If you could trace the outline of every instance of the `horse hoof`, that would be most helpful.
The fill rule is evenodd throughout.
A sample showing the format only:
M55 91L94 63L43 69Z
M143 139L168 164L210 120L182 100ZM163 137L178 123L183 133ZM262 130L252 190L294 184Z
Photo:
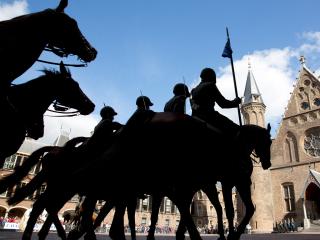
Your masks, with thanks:
M97 240L95 233L88 233L84 235L84 240Z
M218 240L226 240L225 236L221 236L216 239Z
M185 240L185 235L184 234L182 235L176 234L176 240Z
M155 237L153 236L149 236L148 234L147 239L148 240L155 240Z
M22 238L20 239L25 240L31 240L31 234L23 234Z
M239 240L240 238L240 234L239 234L236 232L230 232L228 235L227 240Z
M67 238L67 240L74 240L79 239L82 235L79 231L75 230L71 230L68 235Z

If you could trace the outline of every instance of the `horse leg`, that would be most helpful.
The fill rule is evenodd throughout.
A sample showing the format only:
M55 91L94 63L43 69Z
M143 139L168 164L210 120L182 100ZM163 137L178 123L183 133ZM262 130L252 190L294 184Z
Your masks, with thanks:
M149 227L148 235L147 236L147 240L154 240L155 238L155 232L156 224L158 220L159 209L160 209L162 199L161 195L157 194L153 194L155 195L152 195L152 206L151 219L151 223Z
M210 201L213 205L216 211L217 216L218 220L218 232L219 236L218 240L225 240L223 222L223 214L221 205L218 197L218 193L215 185L207 185L202 188L202 189L206 194Z
M117 204L116 205L116 209L111 226L109 233L110 238L114 240L126 240L124 232L124 225L123 218L125 213L126 205L122 202Z
M53 222L57 230L57 233L60 238L64 240L67 240L67 236L65 230L62 225L60 219L59 220L58 215L54 215L53 218ZM49 229L50 231L50 228Z
M38 239L40 240L44 240L47 236L49 232L50 227L52 223L52 219L50 215L49 215L44 223L41 228L39 232L38 233Z
M22 236L22 240L31 240L32 232L33 234L33 229L36 223L38 218L45 208L45 204L46 196L42 195L40 195L40 197L34 202L32 210L30 213L29 218L27 222L26 228L25 228Z
M96 238L93 227L92 220L92 215L95 207L96 201L96 199L88 197L86 197L82 204L82 208L81 219L77 224L77 226L73 230L69 232L68 237L69 240L78 239L85 233L86 233L86 239L96 239Z
M183 221L184 218L181 217L176 233L176 239L179 240L184 240L185 238L185 234L187 230L186 226Z
M58 236L62 239L65 240L67 239L66 233L57 215L53 216L50 214L47 218L43 225L41 229L38 233L38 239L41 240L45 240L50 230L51 224L54 223L56 227Z
M127 208L128 220L131 234L131 238L132 240L136 240L135 222L135 214L137 203L137 198L135 197L131 199L130 199L127 204Z
M190 206L194 192L192 191L193 192L186 191L188 192L182 191L184 192L175 192L173 198L171 198L178 208L180 213L182 224L186 224L185 225L189 233L190 239L193 240L201 240L200 234L197 229L195 224L190 213ZM182 239L182 235L178 234L180 236L176 235L176 239L178 240L184 239L184 233Z
M99 213L97 217L94 222L93 228L95 229L99 226L100 226L102 222L107 215L112 209L114 207L114 203L111 201L107 202L109 203L105 203L103 207L101 208Z
M228 230L229 228L228 236L228 240L232 238L235 233L234 224L234 209L232 197L232 185L224 182L222 182L222 191L225 204L225 209L228 222Z
M94 231L97 227L101 225L101 224L104 219L114 206L114 203L112 201L108 201L108 203L105 203L103 207L101 208L99 213L97 217L94 222L93 227L93 231L89 233L88 231L84 236L84 240L95 240L96 238L95 232Z
M243 234L244 232L246 227L253 215L255 210L254 207L251 197L251 193L250 184L245 185L241 184L243 185L236 185L236 187L243 202L246 210L245 215L238 227L234 238L231 239L234 240L239 240L242 233Z

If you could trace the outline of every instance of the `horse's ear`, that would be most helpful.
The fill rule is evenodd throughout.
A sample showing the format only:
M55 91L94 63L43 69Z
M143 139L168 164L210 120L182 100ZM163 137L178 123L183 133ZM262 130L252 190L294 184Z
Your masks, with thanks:
M56 9L57 12L64 12L64 10L67 6L68 4L68 0L61 0L58 7Z
M62 60L60 63L60 73L64 75L67 75L68 73L68 72Z
M269 122L267 126L267 130L270 134L271 128L271 126Z

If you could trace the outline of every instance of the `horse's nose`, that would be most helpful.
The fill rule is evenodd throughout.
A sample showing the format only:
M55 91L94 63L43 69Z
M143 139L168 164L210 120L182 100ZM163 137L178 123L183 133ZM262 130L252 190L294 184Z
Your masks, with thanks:
M89 103L88 101L88 105L80 111L80 114L85 115L87 115L93 112L95 108L95 104L91 102Z

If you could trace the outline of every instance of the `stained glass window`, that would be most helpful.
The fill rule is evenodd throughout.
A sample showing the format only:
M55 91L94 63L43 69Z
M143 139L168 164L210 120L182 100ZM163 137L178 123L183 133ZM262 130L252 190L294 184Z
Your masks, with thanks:
M304 140L304 147L306 152L310 155L314 157L319 157L320 155L320 131L316 131L318 132L314 132L307 135Z

